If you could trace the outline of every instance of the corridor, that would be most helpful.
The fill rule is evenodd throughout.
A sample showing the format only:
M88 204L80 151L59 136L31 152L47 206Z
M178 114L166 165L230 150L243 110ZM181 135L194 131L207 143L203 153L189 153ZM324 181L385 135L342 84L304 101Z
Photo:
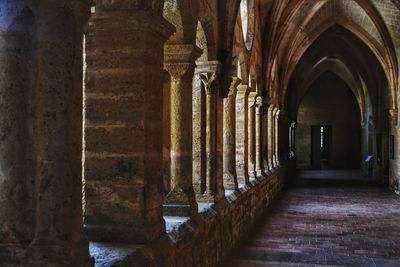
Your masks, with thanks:
M283 194L274 207L260 223L244 243L244 247L239 247L231 260L223 266L247 267L264 266L313 266L318 265L341 266L400 266L400 198L389 190L376 184L357 171L306 171L298 174L298 178L295 184Z

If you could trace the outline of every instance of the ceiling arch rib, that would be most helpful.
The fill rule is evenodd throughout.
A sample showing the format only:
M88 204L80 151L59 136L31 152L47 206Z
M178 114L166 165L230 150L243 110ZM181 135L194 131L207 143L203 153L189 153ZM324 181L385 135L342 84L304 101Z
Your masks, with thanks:
M395 75L393 72L393 70L387 62L384 50L360 27L352 22L343 18L336 18L333 20L328 20L313 32L307 39L303 39L301 44L296 45L295 50L286 58L286 62L281 62L282 65L289 67L285 68L285 77L284 81L282 85L284 92L298 63L304 54L311 45L324 33L334 26L338 25L346 29L353 34L365 44L372 52L381 64L382 68L385 72L387 78L391 89L392 99L392 108L397 108L397 104L395 100L397 94L395 90Z
M357 100L363 119L365 116L370 96L374 99L380 94L377 91L385 89L385 85L379 88L381 80L378 77L385 77L384 71L377 58L364 42L352 32L341 26L336 24L321 33L316 39L311 42L310 46L304 46L307 48L294 66L293 73L284 92L280 101L282 108L288 110L292 118L296 118L298 103L299 99L310 86L315 78L328 71L333 73L346 83ZM376 107L372 106L372 110L377 111ZM360 81L365 80L365 85Z
M397 109L396 97L397 79L398 75L397 62L393 47L393 43L391 39L387 28L381 16L372 3L368 0L329 0L321 1L299 0L294 4L290 2L286 4L291 6L290 10L296 10L296 12L284 12L279 16L282 21L277 23L284 29L279 33L281 37L275 37L274 48L271 48L268 62L267 73L270 73L272 66L271 58L275 58L276 53L281 60L280 66L283 70L284 79L283 90L287 87L288 82L293 71L301 57L310 45L324 32L334 25L337 24L349 30L366 44L379 60L384 70L390 85L392 96L392 107ZM282 20L286 18L286 22Z
M340 60L336 58L325 57L319 61L311 68L307 71L302 74L302 80L297 83L298 87L299 95L295 104L295 109L297 110L302 100L314 82L326 72L331 72L338 76L342 80L346 83L351 90L355 97L357 101L361 116L362 122L364 118L365 102L366 95L365 97L363 89L360 78L358 76L354 76L354 73L351 72L347 65Z

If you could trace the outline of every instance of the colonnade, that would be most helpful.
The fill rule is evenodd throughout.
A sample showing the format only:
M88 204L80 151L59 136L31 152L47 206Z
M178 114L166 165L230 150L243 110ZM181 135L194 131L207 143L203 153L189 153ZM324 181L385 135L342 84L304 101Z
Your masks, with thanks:
M146 1L136 6L124 7L113 1L99 1L91 17L89 3L75 0L63 1L42 1L21 9L12 0L6 12L7 23L1 25L0 42L1 104L0 135L2 139L0 154L1 173L0 196L0 243L3 263L11 262L29 266L91 266L93 262L89 255L88 240L95 241L148 244L165 236L165 215L196 217L199 202L226 205L225 190L237 191L241 188L251 186L250 178L256 180L278 166L277 109L273 108L274 113L267 113L267 103L238 77L233 77L229 95L221 98L219 78L222 64L216 61L196 62L202 51L194 45L165 45L166 40L173 34L175 28L160 15L160 7L152 6ZM163 180L163 83L166 70L170 77L170 189L166 196ZM200 78L200 103L198 113L193 113L193 76ZM206 139L200 142L200 151L206 156L193 157L194 138ZM85 33L86 48L85 91L83 95L83 37ZM193 124L196 120L199 115L205 136L193 131ZM262 137L264 131L269 132L269 138ZM273 122L269 127L264 121Z

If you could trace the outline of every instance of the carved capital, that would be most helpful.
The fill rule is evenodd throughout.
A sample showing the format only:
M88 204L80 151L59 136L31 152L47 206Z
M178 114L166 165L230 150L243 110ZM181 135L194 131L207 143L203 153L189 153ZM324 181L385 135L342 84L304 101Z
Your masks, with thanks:
M204 86L206 94L213 94L217 92L218 88L218 78L217 73L201 73L200 76L200 78Z
M218 61L201 61L196 63L197 64L196 73L200 74L200 78L205 88L206 94L213 94L217 92L218 90L221 66L221 63Z
M250 88L247 86L249 85L241 84L237 87L237 94L244 95L248 95Z
M194 72L195 65L195 61L201 54L202 50L194 45L164 45L164 68L171 76L171 78L176 80L181 79L186 75Z
M397 123L398 121L398 110L396 109L389 109L388 114L389 114L389 118L391 122L392 125L395 126L399 123Z
M273 117L277 120L279 119L280 114L280 110L276 109L275 109L273 113Z
M264 106L262 97L258 96L256 99L255 103L256 109L257 114L260 115L263 113L263 106Z
M255 107L256 104L257 92L250 92L248 96L248 107L249 109Z
M258 108L261 108L263 105L263 101L262 97L258 96L256 99L256 104Z
M183 79L184 76L190 73L193 73L194 69L194 65L189 63L165 63L164 65L164 69L168 72L173 80L178 80Z
M232 77L232 79L229 89L228 97L233 96L235 96L237 92L237 88L240 84L241 83L241 79L237 77Z

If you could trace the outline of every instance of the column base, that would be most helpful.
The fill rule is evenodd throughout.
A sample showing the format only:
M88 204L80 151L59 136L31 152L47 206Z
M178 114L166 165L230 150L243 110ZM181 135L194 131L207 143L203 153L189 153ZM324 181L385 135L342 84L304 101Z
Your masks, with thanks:
M229 172L225 172L223 175L224 185L225 190L233 190L237 191L238 189L238 185L234 182L237 181L237 175L234 173Z
M163 216L173 216L190 217L194 218L197 216L197 212L198 208L193 189L189 189L185 190L179 187L174 187L168 194L165 199L165 203L163 205Z
M239 190L242 186L243 187L251 186L250 180L248 174L245 175L247 176L237 176Z
M257 179L257 175L256 171L252 171L250 172L249 173L249 179L252 185L253 183L254 185L254 181L259 179Z
M266 178L267 176L267 175L264 170L259 170L255 173L257 173L257 177L260 177L262 180Z

